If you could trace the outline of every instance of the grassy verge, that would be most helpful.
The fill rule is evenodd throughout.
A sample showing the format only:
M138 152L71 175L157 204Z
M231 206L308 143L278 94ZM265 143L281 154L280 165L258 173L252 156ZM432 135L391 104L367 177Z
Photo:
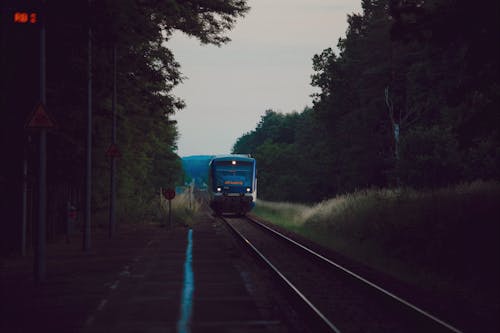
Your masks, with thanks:
M285 203L276 203L259 201L253 213L345 255L415 285L422 285L454 293L458 290L468 298L477 297L478 290L485 290L481 297L495 297L496 293L484 289L491 285L498 287L499 272L500 208L500 182L477 182L431 191L372 189L344 195L310 206Z
M179 224L186 225L190 226L196 223L197 219L196 218L201 206L200 202L191 197L190 197L188 193L184 193L176 196L171 202L172 216L172 220L173 224ZM164 223L168 223L168 200L160 199L159 210L159 215L158 219Z
M124 224L151 224L168 225L169 209L167 200L158 195L151 199L140 201L136 201L132 204L119 202L116 212L117 225ZM188 196L187 192L176 196L171 202L171 215L172 225L191 225L196 223L196 217L200 210L202 204L197 200ZM95 211L92 217L92 222L96 227L107 228L109 221L109 208L105 207ZM80 229L83 222L83 216L78 222Z

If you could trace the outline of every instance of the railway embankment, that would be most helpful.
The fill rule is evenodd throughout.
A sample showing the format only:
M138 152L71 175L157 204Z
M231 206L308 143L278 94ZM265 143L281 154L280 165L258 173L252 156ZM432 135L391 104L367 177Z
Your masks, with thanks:
M410 189L370 189L344 195L313 205L308 205L259 201L254 213L263 218L309 239L340 254L428 292L461 302L487 320L497 321L495 317L499 310L500 250L500 183L479 181L431 191L418 191Z

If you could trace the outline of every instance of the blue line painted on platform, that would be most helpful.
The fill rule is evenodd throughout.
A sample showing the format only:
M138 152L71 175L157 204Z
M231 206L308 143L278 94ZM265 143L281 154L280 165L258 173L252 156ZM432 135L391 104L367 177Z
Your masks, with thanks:
M194 275L192 267L192 228L188 232L188 242L186 252L186 257L184 265L184 284L181 299L181 309L180 318L177 324L177 333L191 333L191 319L193 303L194 283Z

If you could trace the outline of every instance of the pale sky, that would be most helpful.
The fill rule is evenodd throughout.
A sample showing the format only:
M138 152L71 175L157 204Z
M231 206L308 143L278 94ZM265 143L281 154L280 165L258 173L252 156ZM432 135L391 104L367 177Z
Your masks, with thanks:
M313 105L310 95L316 90L310 85L312 73L312 57L328 47L335 47L339 38L344 37L347 26L347 15L361 12L360 0L249 0L250 11L244 18L239 19L234 29L228 34L232 41L222 47L210 46L202 46L199 41L178 32L167 44L181 65L181 71L187 78L183 83L174 89L174 94L184 100L188 106L175 115L180 133L178 144L178 152L179 156L222 154L229 154L238 137L254 129L267 108L282 112L302 111L304 107Z

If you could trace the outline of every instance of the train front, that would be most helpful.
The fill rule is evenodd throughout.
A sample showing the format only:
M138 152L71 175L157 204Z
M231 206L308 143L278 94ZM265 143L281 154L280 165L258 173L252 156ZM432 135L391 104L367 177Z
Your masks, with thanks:
M212 196L210 205L216 214L229 213L244 214L251 210L255 205L256 193L256 164L254 158L231 155L223 157L217 157L212 160L210 166L210 183Z

